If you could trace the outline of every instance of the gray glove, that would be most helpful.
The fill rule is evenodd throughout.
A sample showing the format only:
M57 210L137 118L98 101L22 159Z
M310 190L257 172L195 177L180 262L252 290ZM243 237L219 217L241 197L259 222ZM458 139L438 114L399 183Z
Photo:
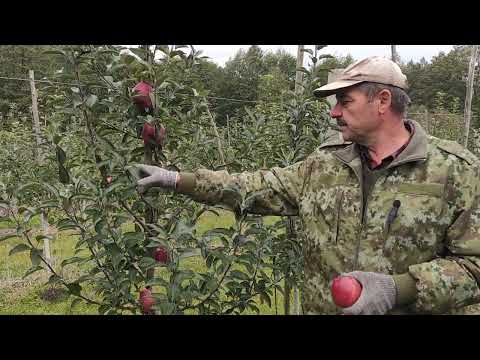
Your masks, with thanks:
M159 187L168 190L175 190L178 177L178 172L166 170L160 167L140 164L135 166L136 169L140 178L137 182L137 187L139 192L142 193L146 192L150 187Z
M396 296L396 286L392 276L378 273L355 271L341 275L347 276L350 275L359 281L362 286L362 291L360 296L354 305L343 309L344 314L349 315L381 315L385 314L395 306Z

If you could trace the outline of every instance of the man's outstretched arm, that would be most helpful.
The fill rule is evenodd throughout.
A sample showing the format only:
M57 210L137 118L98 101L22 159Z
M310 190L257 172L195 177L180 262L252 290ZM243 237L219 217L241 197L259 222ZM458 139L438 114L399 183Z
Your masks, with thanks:
M261 170L254 172L247 172L236 174L230 174L226 171L213 171L201 169L191 173L170 171L158 167L146 165L137 165L136 169L139 179L137 183L140 192L144 192L153 187L158 187L187 195L196 201L212 205L224 205L232 210L245 209L249 212L264 215L298 215L298 201L305 182L304 170L305 166L304 162L300 162L285 168L273 168L269 170Z

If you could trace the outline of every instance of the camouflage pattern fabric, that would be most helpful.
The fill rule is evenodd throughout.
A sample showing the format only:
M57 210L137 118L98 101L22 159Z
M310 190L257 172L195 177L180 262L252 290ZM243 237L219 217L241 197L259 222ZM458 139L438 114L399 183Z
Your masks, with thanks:
M299 215L303 224L305 277L303 306L307 314L338 314L342 312L334 305L330 292L331 280L341 273L357 270L394 274L408 273L415 279L418 292L416 303L392 310L391 314L456 314L479 313L480 288L480 163L476 157L457 143L428 136L418 123L414 122L416 131L410 143L379 178L367 199L363 199L361 162L356 144L343 142L334 136L303 161L288 167L238 174L200 169L194 172L195 186L188 193L195 200L211 204L223 204L235 211L245 211L266 215ZM391 224L387 224L387 217L395 200L401 201L397 215ZM366 211L362 214L363 203Z

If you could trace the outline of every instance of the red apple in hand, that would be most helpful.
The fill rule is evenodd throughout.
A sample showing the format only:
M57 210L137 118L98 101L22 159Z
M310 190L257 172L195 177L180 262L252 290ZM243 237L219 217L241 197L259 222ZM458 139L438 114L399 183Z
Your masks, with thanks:
M148 110L146 109L152 110L153 108L152 101L150 95L153 91L153 87L147 82L142 81L136 85L133 89L134 94L133 101L137 106L141 110Z
M162 247L157 247L159 248L156 248L154 253L154 257L157 262L165 264L168 263L169 259L168 253L166 249Z
M333 279L331 290L333 299L336 305L343 308L350 307L357 301L360 296L362 289L361 285L354 277L350 276L340 276Z
M155 303L155 300L151 293L151 289L146 288L141 291L139 300L142 305L142 309L144 314L152 313L152 307Z

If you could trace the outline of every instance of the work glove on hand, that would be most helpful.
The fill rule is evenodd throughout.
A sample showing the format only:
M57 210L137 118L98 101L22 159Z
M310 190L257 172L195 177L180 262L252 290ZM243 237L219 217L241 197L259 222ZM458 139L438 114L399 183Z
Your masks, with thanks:
M150 187L158 187L162 188L166 190L175 190L178 176L178 172L166 170L160 167L140 164L135 166L137 173L140 178L137 182L137 187L139 192L142 193L146 192Z
M362 291L360 296L356 302L350 307L342 309L345 315L381 315L385 314L395 306L396 296L396 287L395 282L392 276L373 272L367 272L356 271L348 273L342 275L346 276L352 276L362 284Z

